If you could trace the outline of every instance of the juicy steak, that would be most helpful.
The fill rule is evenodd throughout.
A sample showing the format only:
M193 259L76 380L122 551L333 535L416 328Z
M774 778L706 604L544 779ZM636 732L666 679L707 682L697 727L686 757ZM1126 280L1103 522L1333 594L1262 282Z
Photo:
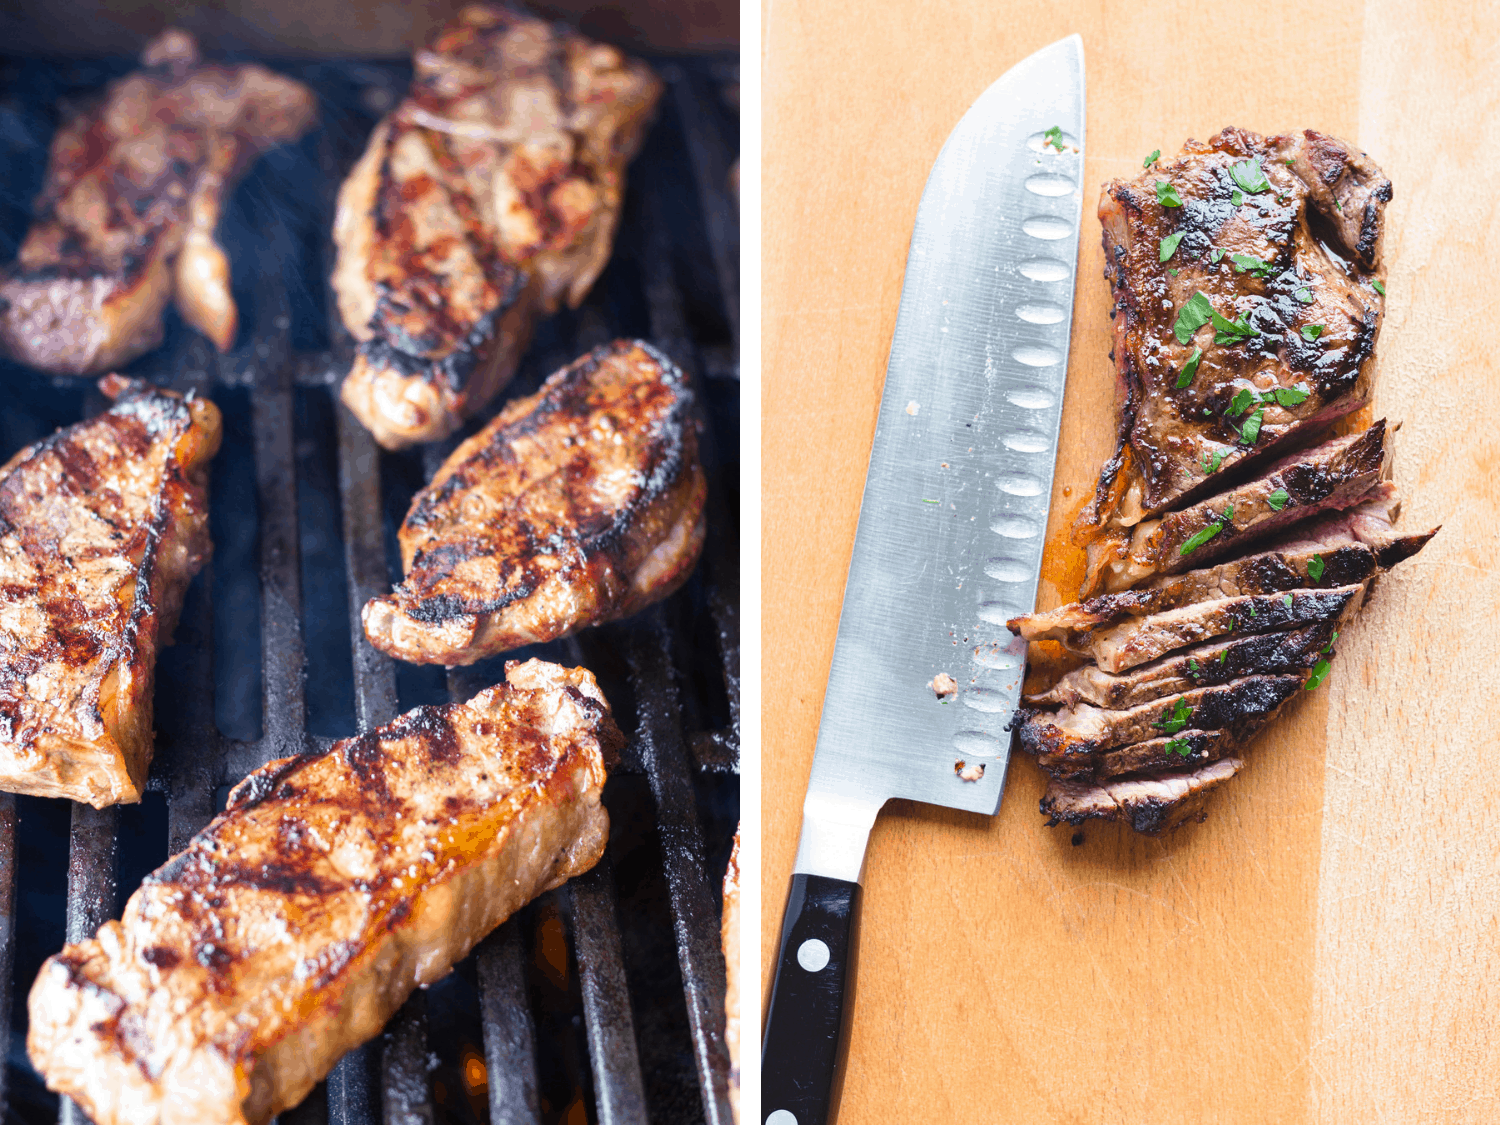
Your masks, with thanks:
M1245 765L1241 759L1223 758L1195 770L1115 779L1100 782L1052 780L1040 803L1041 811L1051 818L1050 823L1064 822L1077 826L1090 819L1125 820L1137 832L1154 836L1194 818L1205 819L1204 807L1211 791L1234 776Z
M208 464L220 445L221 419L215 404L110 375L99 384L115 404L98 416L67 428L17 454L0 471L0 790L67 798L99 807L141 799L153 748L153 686L157 647L169 642L188 583L210 553L207 504Z
M384 653L415 663L466 664L522 645L554 639L586 626L629 615L672 592L685 581L699 555L705 528L706 479L698 459L698 424L686 376L659 352L641 341L619 341L595 350L550 377L537 394L511 402L484 430L462 443L412 503L399 535L406 580L390 594L367 602L362 620L369 642Z
M1007 627L1028 641L1056 640L1077 651L1087 651L1085 637L1091 630L1201 602L1253 594L1266 594L1319 586L1336 587L1365 581L1417 553L1439 529L1416 535L1401 535L1393 527L1401 506L1395 485L1387 481L1377 484L1356 507L1320 518L1260 553L1177 575L1160 577L1137 589L1115 593L1012 619Z
M662 85L646 65L560 26L501 7L466 6L415 58L415 78L409 95L374 131L366 151L340 190L334 235L339 251L333 282L344 324L360 343L342 392L345 403L387 449L441 439L489 402L512 375L539 316L581 301L609 258L624 191L624 169L639 147Z
M96 938L69 946L45 963L30 994L28 1052L50 1088L76 1099L97 1125L156 1122L166 1125L257 1125L298 1102L346 1051L375 1035L413 989L441 978L488 932L535 896L592 867L605 850L609 819L600 801L607 758L624 743L590 672L533 661L507 667L507 681L462 704L418 708L383 728L255 771L231 792L227 809L132 894L120 922L105 922Z
M195 41L185 32L170 29L148 46L141 59L146 68L109 85L100 106L62 125L54 139L34 222L0 285L0 345L19 362L60 374L87 375L118 367L162 342L164 307L174 298L184 319L227 352L238 329L228 259L214 238L224 200L257 155L278 144L296 142L313 124L316 99L304 85L255 65L199 65Z
M1207 144L1190 140L1175 159L1155 163L1134 180L1107 183L1100 202L1107 276L1113 283L1116 363L1120 409L1117 453L1103 468L1094 498L1078 519L1078 539L1112 553L1141 519L1191 501L1215 487L1214 474L1234 469L1365 404L1369 396L1372 358L1384 305L1380 253L1384 209L1392 187L1366 155L1315 131L1271 138L1229 127Z

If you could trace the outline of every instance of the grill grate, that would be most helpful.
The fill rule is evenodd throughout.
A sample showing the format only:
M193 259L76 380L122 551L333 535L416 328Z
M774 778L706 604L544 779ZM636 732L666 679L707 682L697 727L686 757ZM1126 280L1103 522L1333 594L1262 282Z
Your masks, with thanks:
M737 440L737 226L725 186L738 128L722 89L735 75L728 60L690 60L661 67L670 88L645 149L633 166L615 257L583 307L544 322L509 394L526 393L561 364L618 334L647 336L696 375L708 428L703 445L710 482L709 534L699 571L679 594L634 619L519 652L591 667L631 741L604 795L612 817L611 847L595 870L535 902L493 933L449 979L412 997L380 1038L349 1054L285 1123L577 1122L691 1121L728 1125L718 882L738 811ZM190 588L175 642L158 661L157 746L146 804L128 812L73 806L67 846L65 937L80 941L118 911L136 876L178 850L222 808L228 787L256 766L330 739L382 723L417 703L466 698L503 677L503 659L449 672L396 664L363 641L358 610L399 576L393 534L412 492L464 435L419 453L385 454L335 398L351 349L325 289L334 194L375 119L402 91L411 72L400 64L326 61L280 65L319 94L323 126L297 148L268 156L233 197L223 225L244 326L235 351L223 357L169 315L167 344L126 369L157 383L212 396L226 414L226 439L212 485L216 556ZM7 1120L84 1122L76 1106L46 1095L24 1058L24 993L50 938L40 912L16 907L57 893L17 852L58 820L44 801L0 795L0 1049ZM52 99L86 93L130 67L128 61L0 63L0 127L12 159L0 192L5 257L13 257L49 138ZM17 388L18 405L0 419L7 451L105 405L86 385L0 365L0 384ZM249 620L258 620L260 700L249 715L235 711L251 660ZM164 798L165 836L143 854L136 843ZM245 603L250 564L259 578L258 605ZM251 729L258 711L259 737L226 737L219 728ZM257 538L252 552L242 530L253 521Z

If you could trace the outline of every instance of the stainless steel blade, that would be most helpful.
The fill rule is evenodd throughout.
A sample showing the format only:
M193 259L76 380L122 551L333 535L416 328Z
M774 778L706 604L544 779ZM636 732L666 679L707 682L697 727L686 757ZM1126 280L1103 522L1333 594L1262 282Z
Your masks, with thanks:
M1019 697L1026 648L1003 625L1034 605L1052 484L1067 362L1082 201L1085 93L1082 42L1075 34L1018 63L979 97L949 136L927 180L914 228L814 760L797 869L857 879L858 858L828 859L850 827L867 826L886 799L899 797L989 814L998 810L1010 742L1007 726ZM944 702L931 685L940 674L953 677L958 692ZM959 761L985 770L976 781L962 779L954 766ZM1062 152L1047 140L1052 127L1061 129Z

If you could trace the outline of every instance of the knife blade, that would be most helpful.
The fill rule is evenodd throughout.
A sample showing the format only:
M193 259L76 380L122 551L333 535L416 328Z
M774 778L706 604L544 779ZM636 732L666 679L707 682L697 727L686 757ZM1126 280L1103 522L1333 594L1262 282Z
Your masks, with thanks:
M1050 498L1065 381L1082 201L1085 95L1083 44L1076 34L1028 56L983 92L951 132L930 173L917 211L822 714L763 1040L762 1111L766 1125L822 1125L834 1116L865 849L875 816L888 799L902 798L985 814L998 811L1010 746L1009 725L1024 675L1025 646L1003 622L1034 607Z

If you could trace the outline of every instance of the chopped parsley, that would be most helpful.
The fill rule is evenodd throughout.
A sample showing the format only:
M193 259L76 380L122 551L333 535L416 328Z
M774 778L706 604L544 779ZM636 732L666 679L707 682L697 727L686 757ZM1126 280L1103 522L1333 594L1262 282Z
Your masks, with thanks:
M1325 645L1321 651L1326 654L1331 652L1333 644L1336 642L1339 636L1339 631L1335 629L1330 639Z
M1179 312L1174 325L1174 333L1179 343L1188 344L1197 330L1210 321L1214 314L1210 299L1199 290L1187 301Z
M1221 261L1225 255L1225 251L1221 248L1215 248L1211 253L1210 258L1213 263L1217 263Z
M1303 286L1293 291L1293 295L1295 299L1304 304L1311 304L1315 301L1311 291L1310 286Z
M1054 126L1045 131L1044 136L1043 147L1050 145L1054 147L1058 152L1062 152L1064 149L1062 141L1062 132L1059 126Z
M1224 664L1227 662L1227 658L1229 651L1227 646L1221 653L1217 660L1220 664Z
M1328 659L1320 659L1314 666L1305 686L1305 690L1312 691L1322 684L1329 672L1331 665Z
M1267 501L1271 508L1276 511L1281 511L1285 506L1289 499L1289 494L1283 489L1279 488L1268 496Z
M1259 331L1249 324L1246 315L1242 314L1233 321L1229 320L1211 309L1211 319L1216 332L1215 343L1221 346L1239 343L1253 336L1259 335Z
M1179 696L1174 705L1163 712L1162 719L1152 725L1162 730L1169 735L1174 735L1184 729L1194 709L1187 704L1185 697Z
M1236 188L1231 192L1231 204L1236 208L1243 204L1245 198L1244 194L1240 189Z
M1261 427L1264 412L1264 408L1259 409L1245 421L1240 430L1241 439L1248 444L1252 444L1257 440Z
M1200 674L1200 667L1195 658L1190 658L1189 665L1189 674L1196 677Z
M1279 405L1288 408L1297 405L1306 400L1309 396L1308 392L1298 387L1278 387L1271 391L1262 393L1260 401L1268 404L1274 402Z
M1198 368L1203 354L1201 348L1195 347L1192 353L1184 364L1177 378L1176 385L1178 389L1185 388L1191 384Z
M1166 262L1171 258L1184 236L1185 232L1177 232L1160 240L1159 249L1159 262Z
M922 503L933 504L939 504L941 500L934 499L922 498Z
M1283 602L1286 607L1291 608L1294 600L1292 593L1286 593L1283 598Z
M1326 564L1322 556L1315 556L1309 560L1307 567L1307 572L1310 579L1314 582L1320 581L1324 573Z
M1236 272L1242 273L1249 272L1260 278L1265 278L1273 272L1273 265L1254 256L1237 253L1233 253L1229 255L1236 268Z
M1191 748L1188 740L1181 737L1169 739L1165 746L1166 752L1178 754L1185 758L1191 755Z
M1291 168L1295 168L1295 160L1291 158L1286 158L1282 161L1287 167Z
M1258 615L1255 605L1252 603L1249 607L1249 614L1251 618L1256 618Z
M1156 149L1143 160L1143 168L1148 168L1159 160L1161 153L1161 149Z
M1386 296L1386 288L1383 282L1378 279L1376 279L1372 281L1373 288L1382 296Z
M1209 475L1217 471L1222 463L1223 459L1223 453L1217 451L1210 456L1205 454L1201 461L1201 467L1204 474Z
M1169 270L1170 276L1176 277L1181 271L1177 268L1173 268Z
M1225 525L1221 522L1211 522L1185 542L1179 549L1179 556L1185 556L1203 545L1220 533Z
M1323 325L1306 325L1301 328L1300 333L1305 340L1309 342L1314 342L1326 331Z
M1247 194L1256 194L1269 191L1270 185L1258 158L1232 164L1229 170L1231 178L1237 186Z
M1242 388L1235 395L1225 413L1227 417L1233 417L1243 413L1256 401L1255 393L1248 389Z
M1154 184L1158 203L1165 207L1181 207L1183 204L1175 185L1167 181L1159 180Z

